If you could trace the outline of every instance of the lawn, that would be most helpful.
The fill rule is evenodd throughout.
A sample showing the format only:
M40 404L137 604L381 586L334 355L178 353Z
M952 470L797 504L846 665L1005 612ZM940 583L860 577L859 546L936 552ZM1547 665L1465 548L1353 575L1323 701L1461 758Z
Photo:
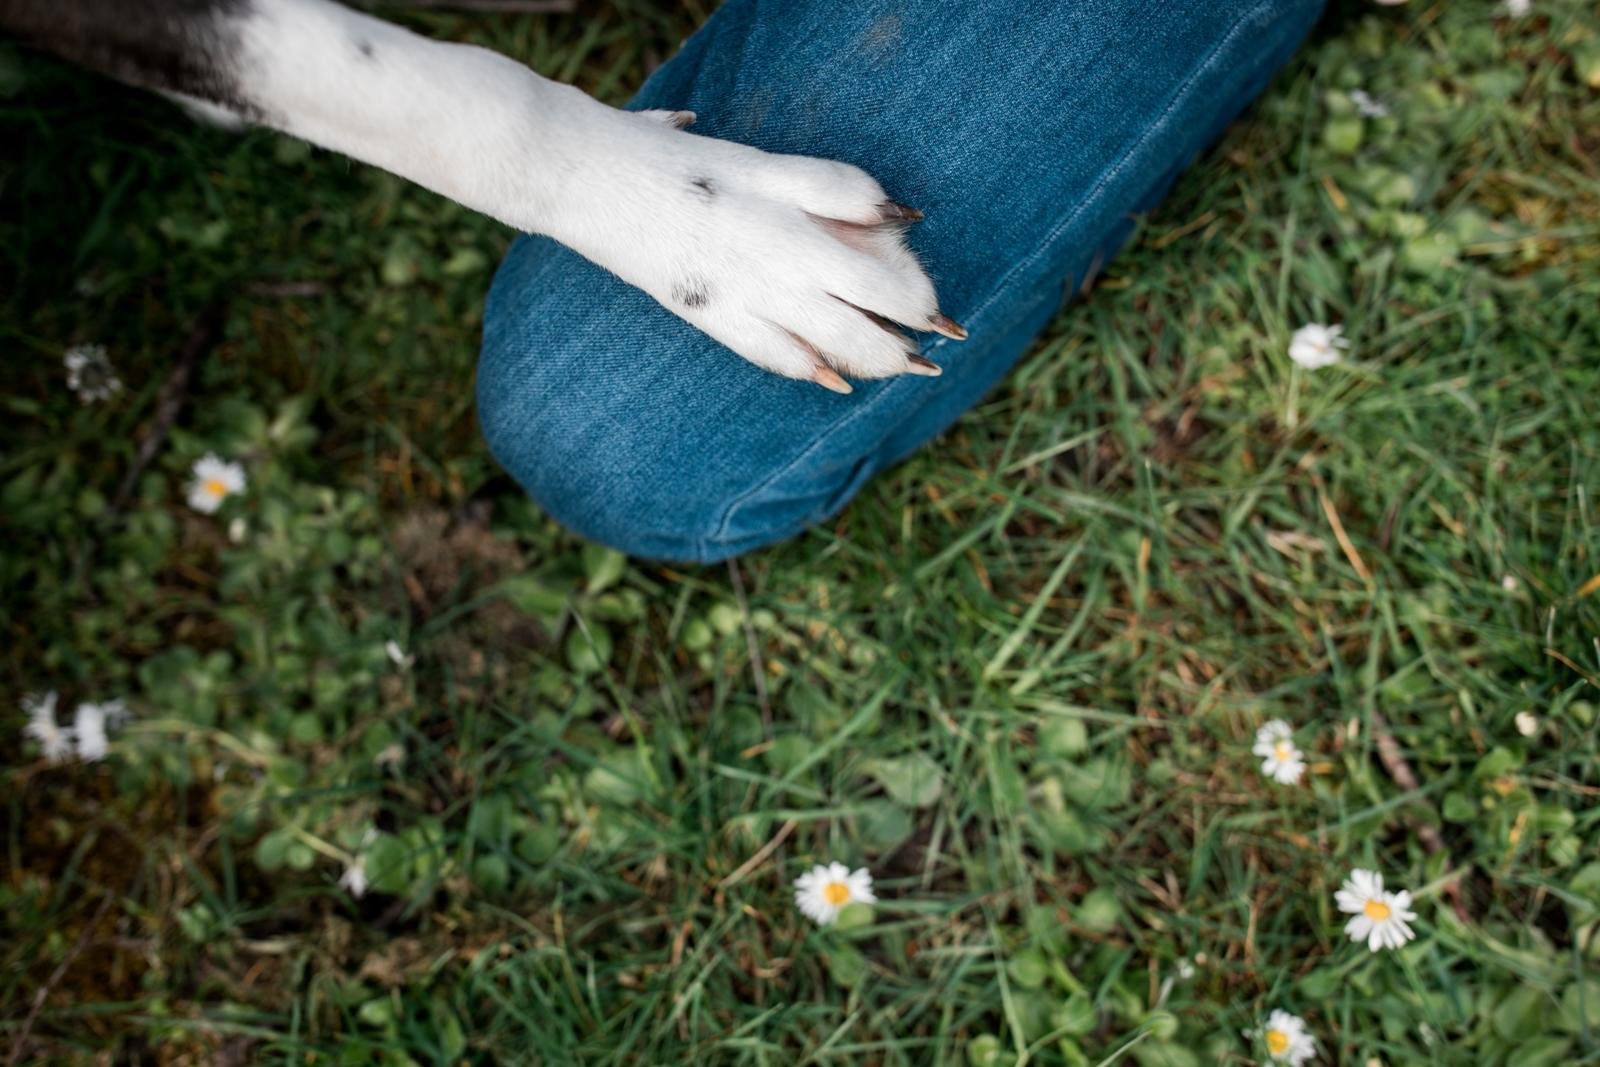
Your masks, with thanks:
M471 386L485 290L510 232L390 176L266 131L237 136L193 125L166 103L0 44L0 786L5 791L0 913L0 1051L11 1063L1193 1065L1271 1063L1270 1012L1299 1015L1323 1063L1542 1066L1600 1061L1600 5L1539 0L1523 15L1477 0L1380 7L1349 0L1142 227L1088 297L1063 310L1006 382L953 428L819 529L731 566L680 568L627 560L562 532L497 469L478 437ZM711 6L616 0L576 15L409 14L425 33L488 44L620 104ZM1375 952L1347 937L1334 893L1358 868L1412 894L1414 941ZM794 879L832 860L871 871L878 899L822 927L795 908ZM1289 358L1290 337L1305 323L1341 324L1350 345L1335 365L1308 370ZM1264 775L1255 734L1283 720L1307 766L1293 785ZM190 505L191 470L213 452L246 476L212 513ZM52 691L77 747L55 753L38 701Z

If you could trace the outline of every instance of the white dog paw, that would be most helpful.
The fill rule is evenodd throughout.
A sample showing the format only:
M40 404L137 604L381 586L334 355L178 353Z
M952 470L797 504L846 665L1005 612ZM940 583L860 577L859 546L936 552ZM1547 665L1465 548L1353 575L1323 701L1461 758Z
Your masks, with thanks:
M845 379L940 374L900 327L965 339L965 330L940 312L932 283L905 242L905 230L922 214L892 200L878 182L857 167L820 159L766 153L750 147L681 132L693 113L654 111L627 114L626 145L608 145L611 166L594 172L585 186L586 209L554 236L654 296L660 303L757 366L787 377L810 380L841 393L851 391Z

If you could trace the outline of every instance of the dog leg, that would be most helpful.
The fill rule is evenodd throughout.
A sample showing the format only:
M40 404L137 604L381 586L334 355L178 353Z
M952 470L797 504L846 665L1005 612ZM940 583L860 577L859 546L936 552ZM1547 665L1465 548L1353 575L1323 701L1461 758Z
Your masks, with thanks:
M663 305L761 367L848 393L842 378L938 373L892 323L960 338L965 332L938 312L932 285L903 241L902 228L920 215L892 201L876 181L856 167L818 159L774 154L685 132L685 112L630 113L604 106L578 90L549 81L504 56L477 47L435 41L324 0L0 0L0 26L123 80L196 100L389 170L524 231L548 234L652 295Z

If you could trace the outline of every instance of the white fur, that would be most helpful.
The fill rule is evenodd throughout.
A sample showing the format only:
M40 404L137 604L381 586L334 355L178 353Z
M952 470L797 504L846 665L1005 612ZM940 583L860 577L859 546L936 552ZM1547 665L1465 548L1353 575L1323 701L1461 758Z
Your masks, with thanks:
M396 173L524 231L550 235L639 288L749 361L788 377L813 378L817 362L799 336L848 377L882 377L906 372L911 347L843 302L921 330L937 310L932 285L896 231L852 231L848 244L812 217L876 224L886 194L876 181L854 166L811 158L778 155L681 131L686 112L619 112L489 50L432 41L324 0L257 0L241 24L243 93L277 128ZM704 306L687 306L684 295L702 289ZM711 182L712 196L693 186L696 178Z

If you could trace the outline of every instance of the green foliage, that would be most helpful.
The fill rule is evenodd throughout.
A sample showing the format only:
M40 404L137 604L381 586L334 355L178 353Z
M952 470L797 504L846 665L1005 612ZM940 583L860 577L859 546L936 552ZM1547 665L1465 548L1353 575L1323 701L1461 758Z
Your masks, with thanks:
M1004 386L937 443L876 482L836 521L727 570L646 566L565 535L498 474L476 435L470 385L485 284L509 237L497 226L385 175L267 133L230 136L184 124L166 105L8 48L0 59L0 324L12 355L0 364L0 603L6 805L0 1043L14 1041L42 989L28 1038L34 1058L332 1063L793 1063L848 1058L887 1064L1209 1065L1265 1058L1246 1036L1276 1007L1304 1015L1326 1062L1523 1066L1600 1060L1600 661L1600 423L1600 199L1595 182L1599 24L1591 4L1546 0L1514 20L1486 2L1376 9L1347 4L1245 119L1175 189L1086 300L1063 311ZM619 101L705 12L625 1L582 16L427 16L419 29L499 48ZM104 762L49 764L23 734L15 696L49 688L73 705L124 695L133 709ZM1417 941L1375 956L1344 938L1331 894L1360 865L1417 895ZM792 879L829 859L872 869L879 900L818 929L793 908ZM139 466L175 356L204 308L221 303L227 319L148 464ZM83 406L63 386L62 351L86 340L106 345L126 391ZM1266 782L1249 745L1269 718L1289 720L1310 767L1301 787ZM191 465L209 451L243 464L249 486L209 516L184 504ZM1288 336L1304 322L1342 323L1353 345L1342 364L1307 373L1287 359ZM1378 738L1385 723L1418 788L1395 781ZM1363 115L1350 90L1377 97L1389 114Z

